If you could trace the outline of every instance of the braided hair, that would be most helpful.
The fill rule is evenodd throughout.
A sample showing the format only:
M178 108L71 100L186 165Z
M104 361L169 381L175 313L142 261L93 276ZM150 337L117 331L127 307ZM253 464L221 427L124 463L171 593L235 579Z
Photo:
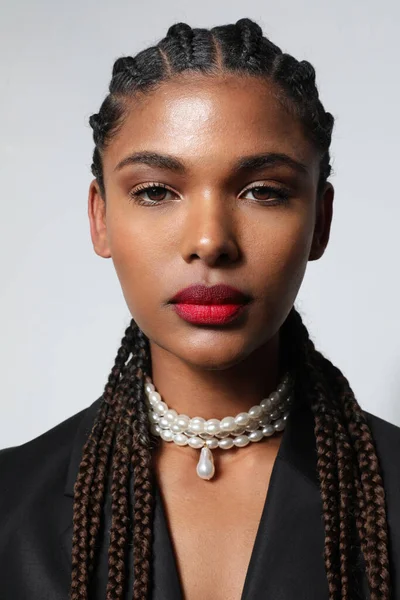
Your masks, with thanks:
M160 442L150 432L145 403L144 376L151 373L149 341L132 318L126 331L104 390L93 426L84 447L74 494L72 569L70 600L85 600L89 598L91 577L95 567L106 488L107 475L111 473L112 516L108 554L107 600L120 600L125 597L127 580L126 561L129 544L134 546L132 599L139 600L149 599L151 586L152 520L154 500L154 476L152 466L152 450ZM282 343L287 350L287 359L295 373L295 393L301 395L309 405L314 417L318 472L322 502L325 536L324 557L330 600L355 600L361 594L354 567L356 543L361 546L371 600L390 600L390 580L387 521L384 488L374 441L365 416L346 378L335 366L316 349L298 311L293 306L280 331ZM234 23L208 29L193 28L182 22L172 25L158 44L131 56L118 58L114 63L109 91L98 112L89 118L95 145L91 169L105 200L102 161L102 152L122 125L127 114L129 99L140 93L145 94L167 80L189 71L211 76L234 72L241 76L255 76L273 82L277 97L287 110L298 117L304 131L320 154L320 175L317 193L322 190L331 171L329 150L334 119L323 107L319 99L313 66L305 60L299 62L267 39L257 23L246 17ZM129 509L129 480L131 467L134 475L135 489L132 516Z

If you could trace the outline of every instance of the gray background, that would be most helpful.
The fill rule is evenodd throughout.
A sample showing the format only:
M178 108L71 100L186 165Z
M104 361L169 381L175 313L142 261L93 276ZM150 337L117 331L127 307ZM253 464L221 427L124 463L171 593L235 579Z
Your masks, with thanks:
M247 17L257 20L269 38L298 59L307 59L315 66L322 103L336 118L332 151L336 197L331 239L324 258L309 265L297 302L317 346L340 367L349 379L362 407L400 426L400 320L398 315L400 238L399 159L400 120L399 115L400 4L396 1L261 1L143 2L71 0L67 2L2 1L0 22L1 118L0 166L1 190L0 251L1 387L0 447L19 444L31 439L92 403L102 392L122 336L130 318L111 260L100 259L92 249L87 214L87 191L90 180L92 140L87 118L98 109L107 91L113 62L121 55L129 55L157 42L174 22L185 21L194 27L209 27Z

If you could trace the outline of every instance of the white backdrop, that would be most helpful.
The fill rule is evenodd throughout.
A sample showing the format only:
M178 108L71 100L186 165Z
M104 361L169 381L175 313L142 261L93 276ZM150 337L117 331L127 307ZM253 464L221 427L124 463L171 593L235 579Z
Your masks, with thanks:
M71 0L67 3L24 0L1 0L0 36L1 104L0 179L1 183L0 260L1 393L0 448L26 442L92 403L102 392L122 336L130 318L111 260L100 259L92 249L87 214L87 191L91 176L92 137L87 117L96 112L106 94L114 60L121 55L129 55L157 42L174 22L185 21L194 27L209 27L249 17L258 21L269 38L298 59L308 59L316 68L321 100L336 119L332 151L336 194L331 239L324 258L310 264L297 302L317 346L342 369L349 379L362 407L400 426L400 326L399 311L400 204L398 186L400 124L399 111L400 6L397 0L324 2L320 0L290 1L223 0L192 3L177 0L145 2L117 0Z

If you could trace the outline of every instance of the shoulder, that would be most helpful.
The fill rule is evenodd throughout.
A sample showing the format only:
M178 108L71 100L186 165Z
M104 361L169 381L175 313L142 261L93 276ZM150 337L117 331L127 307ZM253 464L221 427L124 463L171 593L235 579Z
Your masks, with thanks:
M73 511L73 486L69 485L70 465L79 459L86 436L91 429L93 417L102 398L86 408L73 415L37 437L23 444L0 450L0 562L2 569L1 598L29 598L60 600L66 599L70 576L69 563L70 559Z
M384 454L390 451L391 454L395 453L400 461L400 427L376 415L365 410L363 410L371 430L378 449Z
M378 458L384 486L388 508L388 514L391 525L395 528L400 550L400 427L376 415L364 410L374 441Z
M76 434L88 410L98 402L97 399L92 405L78 412L37 437L21 445L0 449L0 514L8 514L18 508L23 510L24 503L43 496L51 490L62 491Z
M390 478L400 478L400 427L376 415L364 410L375 444L378 457L384 474Z

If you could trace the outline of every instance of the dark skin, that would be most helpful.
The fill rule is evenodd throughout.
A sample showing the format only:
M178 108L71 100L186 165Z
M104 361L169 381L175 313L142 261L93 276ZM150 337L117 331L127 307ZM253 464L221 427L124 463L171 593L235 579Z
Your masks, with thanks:
M126 120L103 154L103 164L106 199L102 198L96 179L90 183L88 209L93 246L99 257L112 258L129 310L150 341L154 384L169 407L192 417L221 418L247 410L276 388L279 378L279 330L295 301L309 261L320 259L329 241L334 190L329 182L317 199L320 156L295 117L290 116L275 98L273 85L257 78L232 75L216 78L188 75L164 83L155 92L129 101ZM217 474L210 482L199 479L195 470L200 451L162 441L154 457L154 466L164 502L185 599L240 600L241 594L273 467L283 432L243 448L213 451ZM236 325L214 327L186 323L174 312L168 301L182 288L198 282L208 285L225 283L253 296L243 318ZM181 172L136 162L117 168L120 161L141 150L172 156L184 164ZM273 152L284 154L302 167L283 163L242 170L234 165L240 158ZM165 185L168 190L156 188L141 193L145 206L134 202L130 195L140 184ZM278 204L279 196L261 186L275 186L288 192L288 201ZM226 552L233 543L236 552Z

